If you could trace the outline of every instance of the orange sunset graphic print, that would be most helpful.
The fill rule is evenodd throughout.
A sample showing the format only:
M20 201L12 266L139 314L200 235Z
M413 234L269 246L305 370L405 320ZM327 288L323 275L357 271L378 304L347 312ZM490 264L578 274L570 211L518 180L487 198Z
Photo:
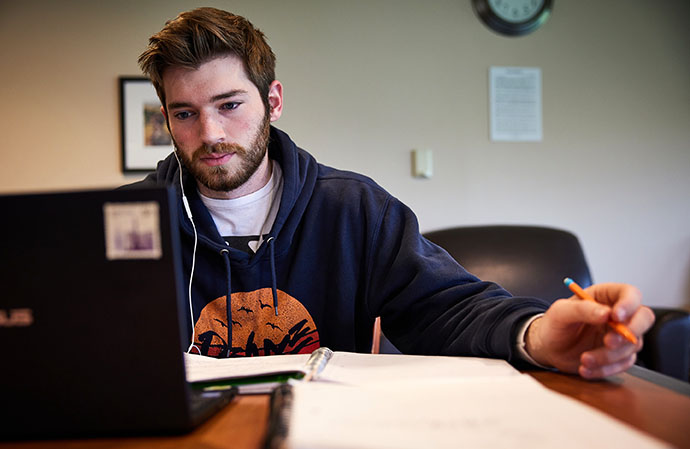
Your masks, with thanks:
M228 343L226 296L217 298L206 305L195 325L195 343L203 355L224 357L231 356L253 356L283 354L310 353L320 346L318 332L312 317L300 302L285 292L277 289L278 307L278 316L275 312L271 288L264 288L250 292L237 292L231 294L231 329L232 341Z

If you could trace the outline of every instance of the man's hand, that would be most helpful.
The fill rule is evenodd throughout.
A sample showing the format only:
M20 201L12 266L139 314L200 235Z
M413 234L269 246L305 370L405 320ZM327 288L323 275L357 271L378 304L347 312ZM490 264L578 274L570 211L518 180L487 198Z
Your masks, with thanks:
M624 284L598 284L585 289L597 302L581 300L575 296L554 302L544 315L533 322L528 329L525 340L526 350L534 360L543 365L553 367L563 372L578 373L585 378L600 378L624 371L633 365L636 359L636 354L642 347L642 335L650 328L654 321L654 313L647 307L641 306L641 293L637 288ZM608 319L623 323L638 337L637 345L631 343L607 325Z

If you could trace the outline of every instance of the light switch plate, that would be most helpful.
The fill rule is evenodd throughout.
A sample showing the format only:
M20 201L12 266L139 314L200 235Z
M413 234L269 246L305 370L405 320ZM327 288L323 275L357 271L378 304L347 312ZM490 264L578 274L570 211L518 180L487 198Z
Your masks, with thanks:
M432 151L429 149L416 149L412 151L412 177L428 179L432 177L433 173L433 160Z

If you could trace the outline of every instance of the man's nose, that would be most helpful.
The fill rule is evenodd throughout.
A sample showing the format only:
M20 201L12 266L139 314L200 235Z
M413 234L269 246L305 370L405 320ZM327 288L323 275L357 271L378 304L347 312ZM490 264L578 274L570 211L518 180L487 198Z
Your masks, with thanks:
M200 138L204 144L211 146L225 141L225 133L221 121L217 118L207 114L202 114L200 117Z

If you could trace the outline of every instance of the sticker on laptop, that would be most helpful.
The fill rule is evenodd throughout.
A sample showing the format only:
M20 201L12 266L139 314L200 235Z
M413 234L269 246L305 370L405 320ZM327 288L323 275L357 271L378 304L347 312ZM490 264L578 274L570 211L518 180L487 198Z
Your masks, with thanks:
M162 255L159 216L159 205L155 202L135 202L130 203L105 203L103 207L105 228L106 258L110 260L135 259L160 259Z

